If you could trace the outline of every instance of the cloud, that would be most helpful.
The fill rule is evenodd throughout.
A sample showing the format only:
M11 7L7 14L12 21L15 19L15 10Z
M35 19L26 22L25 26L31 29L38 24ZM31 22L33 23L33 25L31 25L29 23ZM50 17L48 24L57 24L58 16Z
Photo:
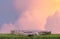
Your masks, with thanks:
M7 24L5 23L1 26L3 26L0 31L0 33L10 33L12 31L10 30L15 30L16 29L15 25L11 24Z
M20 28L17 29L28 30L39 30L41 25L40 26L40 22L36 20L38 19L34 18L30 13L29 15L29 11L25 11L22 15L17 21L15 25ZM37 28L36 29L36 27L37 27ZM41 29L42 29L42 28L41 27Z
M56 11L54 15L53 16L49 16L47 19L46 28L46 30L52 31L52 33L57 34L59 34L60 32L60 11Z
M15 9L20 13L21 13L19 17L15 24L17 27L21 27L18 29L23 29L32 30L30 29L35 30L45 30L45 26L44 26L46 22L46 18L53 13L50 13L54 11L53 10L50 5L51 5L49 1L47 0L24 0L26 1L22 0L15 0L13 3ZM51 8L51 9L50 10L50 8ZM51 10L52 10L52 11L51 12ZM21 11L22 11L23 12L21 12Z

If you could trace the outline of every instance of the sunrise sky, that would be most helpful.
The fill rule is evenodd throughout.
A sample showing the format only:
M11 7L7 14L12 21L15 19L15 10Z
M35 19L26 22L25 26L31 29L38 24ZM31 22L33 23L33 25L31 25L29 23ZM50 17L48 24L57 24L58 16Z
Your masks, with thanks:
M49 16L53 16L55 14L56 11L60 12L60 0L0 0L0 32L4 32L5 33L5 32L7 33L7 32L10 32L11 30L16 30L17 28L18 30L46 30L46 28L45 25L47 24L47 19ZM56 31L52 31L52 32L56 32L58 29L56 29L55 27ZM58 22L59 24L60 22ZM59 14L60 14L60 13ZM60 21L60 20L59 20ZM57 25L58 26L58 25ZM54 27L53 28L54 28ZM60 32L59 32L60 33Z

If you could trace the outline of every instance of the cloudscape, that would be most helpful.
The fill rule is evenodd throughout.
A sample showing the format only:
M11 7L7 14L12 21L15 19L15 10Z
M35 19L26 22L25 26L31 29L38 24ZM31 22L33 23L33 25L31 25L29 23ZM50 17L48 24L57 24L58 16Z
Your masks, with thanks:
M53 25L52 22L49 22L55 20L53 23L55 23L55 21L57 21L57 20L55 20L55 17L58 18L59 17L58 14L55 13L57 11L57 12L60 12L60 1L59 0L5 0L5 1L2 1L0 0L0 5L1 7L0 7L0 32L4 32L4 33L10 32L11 30L17 30L18 29L18 30L50 30L51 28L53 28L52 32L54 32L54 33L57 32L57 33L59 32L60 33L58 30L59 28L57 27L58 29L55 28L54 27L59 26L59 22L56 22L57 25ZM52 16L54 19L52 19L50 16ZM50 24L52 25L52 27L50 27ZM53 17L56 14L57 16ZM59 19L58 20L59 21ZM47 28L47 27L49 27ZM58 16L58 17L57 16ZM50 17L50 18L49 18ZM48 18L49 18L49 19ZM51 18L51 19L50 18ZM47 19L48 19L48 20ZM58 24L57 23L58 23ZM56 31L55 31L56 30Z

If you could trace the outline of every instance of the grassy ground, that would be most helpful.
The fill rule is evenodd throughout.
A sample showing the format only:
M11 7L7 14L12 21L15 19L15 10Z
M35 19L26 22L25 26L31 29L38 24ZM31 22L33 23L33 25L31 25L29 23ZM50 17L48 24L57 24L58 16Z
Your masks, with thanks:
M30 37L26 36L20 36L9 34L0 34L0 39L60 39L60 34L55 34L49 35L45 35L33 36Z

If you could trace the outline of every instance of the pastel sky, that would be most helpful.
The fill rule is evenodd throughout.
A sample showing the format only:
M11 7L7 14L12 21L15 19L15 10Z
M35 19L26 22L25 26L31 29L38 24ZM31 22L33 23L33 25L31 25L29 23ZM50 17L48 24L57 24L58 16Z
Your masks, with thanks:
M12 30L10 29L15 30L15 29L22 30L46 30L45 25L47 23L47 19L49 16L53 16L54 15L56 11L60 11L60 0L0 0L0 32L9 32ZM56 32L58 30L57 28ZM60 23L60 22L59 21L59 23ZM53 31L52 30L52 32L53 32Z

